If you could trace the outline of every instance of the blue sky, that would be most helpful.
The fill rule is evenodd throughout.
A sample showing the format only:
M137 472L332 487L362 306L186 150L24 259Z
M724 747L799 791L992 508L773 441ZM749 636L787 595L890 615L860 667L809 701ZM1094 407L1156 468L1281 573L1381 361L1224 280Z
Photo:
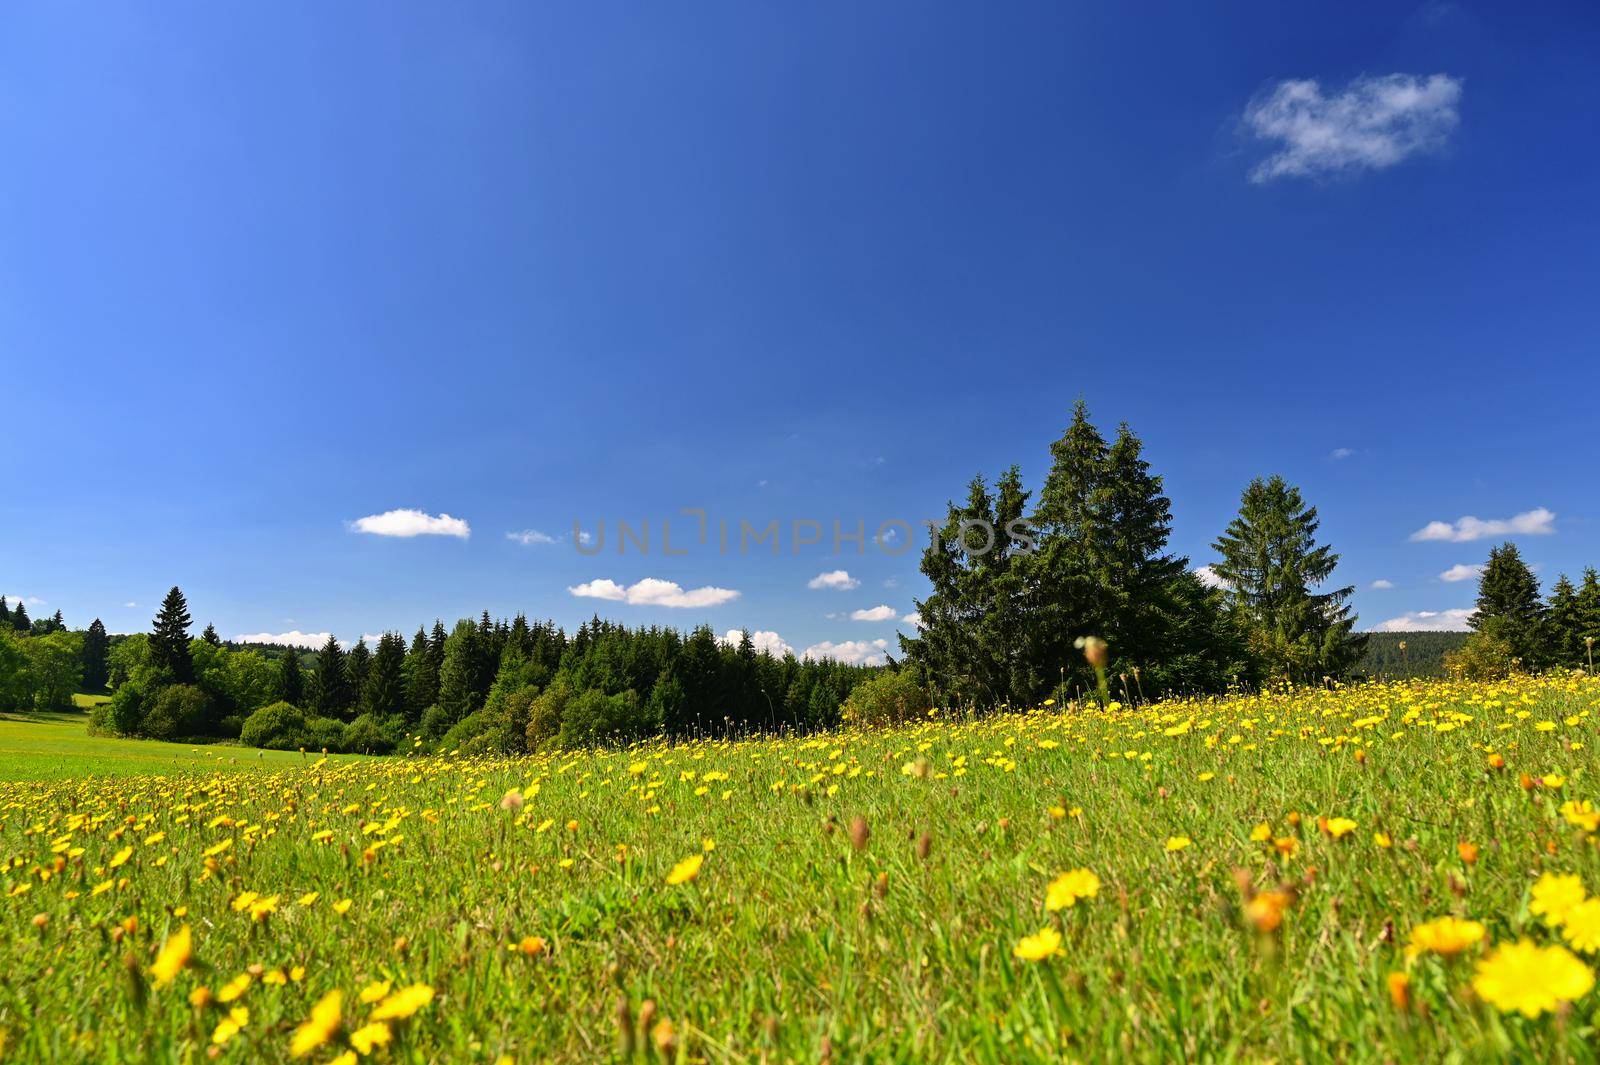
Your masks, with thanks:
M1105 425L1131 421L1175 501L1175 547L1201 564L1250 476L1282 472L1319 507L1365 628L1400 619L1457 626L1475 586L1462 575L1508 525L1544 578L1600 561L1595 520L1600 151L1600 17L1591 5L1354 4L1252 5L696 5L138 4L7 4L0 25L0 393L11 427L0 453L0 592L121 632L144 629L163 590L177 582L221 633L367 633L480 611L764 630L798 650L826 644L858 658L889 642L922 589L913 552L832 555L831 526L935 516L971 475L1019 462L1033 484L1078 395ZM716 552L715 522L786 523L783 554ZM467 523L470 536L362 533L359 519L404 509ZM652 553L615 554L616 520L653 524ZM612 527L605 553L587 558L570 544L573 519ZM788 522L822 522L824 544L790 553ZM809 589L812 578L841 568L855 587ZM692 544L696 506L713 522L709 546ZM663 517L687 555L660 553ZM506 535L531 529L563 542L525 544Z

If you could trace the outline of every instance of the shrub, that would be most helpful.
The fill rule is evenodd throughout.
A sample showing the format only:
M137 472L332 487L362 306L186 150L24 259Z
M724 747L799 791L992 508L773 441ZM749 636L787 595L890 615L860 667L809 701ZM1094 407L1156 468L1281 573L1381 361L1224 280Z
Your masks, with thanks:
M342 745L345 751L360 753L379 754L391 753L398 745L403 735L403 723L396 719L384 719L369 713L359 716L344 727Z
M1454 677L1480 681L1501 680L1512 674L1515 664L1511 642L1490 630L1474 632L1459 650L1445 653L1444 660L1447 671Z
M436 740L443 736L448 731L452 724L448 712L436 704L425 709L422 714L419 725L419 732L424 739L431 740Z
M337 752L343 750L345 723L330 717L313 716L308 718L306 724L306 741L304 746L312 750L331 751Z
M903 723L924 715L931 705L928 693L912 670L903 669L893 672L886 672L861 682L852 690L841 711L842 718L846 723L868 728L880 728Z
M128 681L117 688L109 702L97 706L91 719L91 726L95 731L125 736L133 736L141 733L148 699L148 690L144 684L137 681Z
M555 680L531 702L528 708L528 719L524 731L526 752L536 752L555 741L561 732L562 722L566 707L575 694L569 678L559 673Z
M170 685L157 689L144 715L141 732L148 737L168 740L195 735L202 731L209 707L209 699L203 691L192 685Z
M307 721L301 710L289 703L280 701L258 709L246 719L241 730L240 739L242 743L254 747L282 750L296 750L308 745Z
M437 744L437 749L444 751L460 749L465 753L478 753L468 751L468 747L489 731L493 720L487 710L480 710L466 716L451 726Z
M643 713L636 693L632 689L615 695L607 695L599 690L589 690L575 697L566 705L559 732L560 745L569 748L629 739L648 733L651 729Z

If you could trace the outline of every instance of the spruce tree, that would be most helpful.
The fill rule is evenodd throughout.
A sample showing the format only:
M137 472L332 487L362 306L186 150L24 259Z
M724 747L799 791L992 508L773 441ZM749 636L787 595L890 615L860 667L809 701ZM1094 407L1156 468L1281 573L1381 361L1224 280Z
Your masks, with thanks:
M1545 624L1546 649L1552 664L1567 667L1581 667L1585 661L1585 648L1583 642L1582 614L1577 591L1566 575L1562 573L1552 587Z
M406 649L402 637L396 633L384 633L380 638L362 690L360 706L363 712L382 717L403 715L406 707L406 682L404 672Z
M1545 608L1540 599L1538 583L1514 543L1507 542L1492 550L1480 579L1475 613L1468 620L1469 627L1504 641L1524 669L1539 669L1546 664Z
M201 636L202 640L214 647L220 647L222 642L213 624L208 623Z
M336 639L331 634L318 654L313 685L313 704L317 715L338 719L349 717L353 702L345 666L345 656Z
M371 666L372 655L363 638L346 654L345 663L347 682L355 704L359 708L361 694L364 690Z
M305 683L304 678L299 662L297 649L291 646L280 660L277 681L277 699L304 709Z
M1600 573L1591 567L1585 570L1584 577L1577 594L1578 643L1583 652L1582 664L1588 669L1594 652L1592 646L1588 641L1593 640L1595 644L1600 644Z
M179 588L175 586L167 594L155 619L149 641L150 658L152 665L165 672L174 684L191 684L194 678L193 666L190 652L188 631L191 621L185 597Z
M11 617L12 628L19 633L27 634L31 633L31 623L23 602L19 600Z
M446 641L444 657L439 676L438 705L443 712L448 723L453 724L477 709L481 704L478 688L482 651L482 638L478 626L468 620L461 620Z
M435 703L437 696L437 675L432 666L431 648L426 632L420 626L406 655L404 665L406 708L406 717L409 722L418 721L424 711Z
M106 629L99 618L95 618L85 633L81 654L82 680L85 692L97 695L106 689L109 677L109 641Z
M1319 523L1316 508L1306 505L1298 489L1276 476L1266 480L1254 479L1242 495L1239 514L1212 546L1222 559L1212 569L1226 583L1225 600L1248 634L1251 648L1270 676L1305 682L1340 676L1359 658L1366 641L1352 632L1354 620L1346 603L1354 587L1316 591L1330 579L1340 557L1328 546L1315 542Z

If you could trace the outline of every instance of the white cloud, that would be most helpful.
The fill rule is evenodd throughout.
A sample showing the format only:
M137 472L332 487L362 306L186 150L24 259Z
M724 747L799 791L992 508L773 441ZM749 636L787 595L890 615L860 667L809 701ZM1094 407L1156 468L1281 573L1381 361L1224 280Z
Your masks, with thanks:
M758 653L767 653L779 659L793 652L792 646L786 643L774 630L756 630L751 632L752 643ZM737 646L742 640L742 631L737 629L729 629L720 641L729 646Z
M883 604L874 607L854 610L850 615L851 619L856 621L879 622L891 619L897 616L897 611L891 606Z
M559 543L560 539L535 529L506 532L507 539L525 546L542 545L549 545Z
M1521 535L1549 535L1554 533L1555 514L1542 506L1504 519L1483 520L1472 516L1464 516L1453 524L1443 521L1433 521L1410 535L1410 541L1431 541L1468 542L1490 537Z
M1334 460L1342 460L1353 456L1355 453L1353 449L1346 447L1337 447L1330 452L1330 458Z
M807 587L811 589L852 590L860 586L860 581L851 577L846 570L841 569L822 573L808 581Z
M233 643L264 643L294 646L314 649L322 647L332 635L328 632L308 633L294 630L277 634L264 632L237 635L231 638Z
M825 641L806 648L800 657L808 659L832 659L846 664L874 666L884 664L884 658L889 646L885 638L871 641L849 641L837 642Z
M1396 586L1392 582L1386 579L1377 579L1371 583L1370 588L1377 590L1390 590Z
M1326 97L1316 80L1285 80L1250 102L1244 113L1244 126L1258 139L1279 143L1279 149L1251 169L1250 181L1260 184L1282 177L1328 177L1385 169L1413 155L1441 148L1459 123L1458 105L1462 91L1463 80L1439 73L1425 78L1404 74L1359 77L1337 94Z
M1386 620L1375 627L1373 631L1384 632L1429 631L1464 631L1468 628L1467 621L1475 611L1471 607L1439 611L1416 611Z
M740 593L735 590L709 586L686 590L674 582L653 578L645 578L625 588L617 582L607 579L596 579L567 589L574 596L626 602L630 604L676 608L701 608L721 605L739 597Z
M134 601L127 601L122 605L126 608L135 608L139 605Z
M1211 565L1203 565L1194 569L1193 572L1206 587L1218 589L1225 589L1231 585L1217 573Z
M33 606L44 605L45 600L35 596L10 595L5 597L13 607L17 604L23 604L27 606Z
M434 516L420 510L407 508L393 510L360 518L350 523L352 531L380 536L408 538L424 535L450 536L465 539L470 536L470 527L467 521L444 514Z
M1446 582L1458 582L1475 579L1481 574L1484 567L1480 564L1456 564L1439 574L1439 580Z
M905 615L901 619L902 622L910 624L920 629L922 624L922 620L919 612L912 612Z
M354 646L355 642L365 642L370 649L375 649L382 638L382 634L372 634L368 633L361 636L359 640L351 642L350 646Z

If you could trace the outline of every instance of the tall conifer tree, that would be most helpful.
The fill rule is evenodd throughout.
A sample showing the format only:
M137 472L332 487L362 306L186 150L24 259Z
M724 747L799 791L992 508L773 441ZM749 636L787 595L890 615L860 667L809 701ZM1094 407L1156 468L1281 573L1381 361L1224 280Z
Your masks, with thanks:
M189 627L192 622L184 595L176 585L167 594L155 619L149 641L151 664L165 671L175 684L192 684L194 677L193 666L189 645Z

